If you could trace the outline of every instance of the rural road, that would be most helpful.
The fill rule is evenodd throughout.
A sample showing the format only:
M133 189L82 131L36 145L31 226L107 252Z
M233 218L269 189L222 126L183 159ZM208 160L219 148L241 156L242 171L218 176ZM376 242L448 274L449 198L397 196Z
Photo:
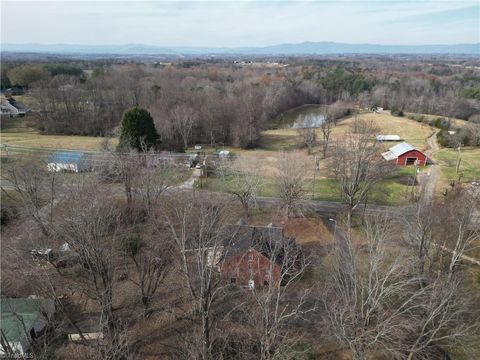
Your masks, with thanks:
M309 200L305 200L301 203L303 207L314 211L318 214L327 217L332 217L342 212L346 211L346 205L342 203L336 202ZM389 212L392 213L403 213L414 210L412 206L390 206L369 204L365 209L364 206L359 206L353 213L359 214L365 211L368 214L376 214ZM280 201L278 198L270 197L258 197L257 200L258 207L274 207L279 205Z
M434 154L438 151L437 134L441 130L435 129L432 133L427 139L427 143L429 148L426 152L429 159L432 160L433 164L429 166L428 172L419 176L419 181L422 187L422 191L421 195L422 199L425 203L431 203L433 200L434 192L439 178L439 174L440 170L438 165L434 163Z

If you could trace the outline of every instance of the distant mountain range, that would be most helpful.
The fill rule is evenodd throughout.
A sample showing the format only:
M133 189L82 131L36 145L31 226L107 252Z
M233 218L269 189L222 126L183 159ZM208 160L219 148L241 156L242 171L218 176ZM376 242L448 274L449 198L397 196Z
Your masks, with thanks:
M455 54L480 55L480 43L468 44L436 45L388 45L366 44L353 44L330 42L305 42L294 44L284 44L262 47L245 47L241 48L227 47L215 48L211 47L170 47L152 46L140 44L112 45L91 45L57 44L48 45L44 44L14 44L6 43L1 45L1 52L43 53L60 54L105 54L128 55L218 55L317 55L344 54Z

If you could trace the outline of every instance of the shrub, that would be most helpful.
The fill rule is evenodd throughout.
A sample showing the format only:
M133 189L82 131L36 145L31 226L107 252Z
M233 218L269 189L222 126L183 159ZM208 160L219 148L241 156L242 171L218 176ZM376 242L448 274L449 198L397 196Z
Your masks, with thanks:
M391 110L391 114L394 116L403 117L405 115L403 109L395 107L394 105L390 110Z
M15 208L11 206L2 205L1 210L1 225L6 225L17 216L17 212Z

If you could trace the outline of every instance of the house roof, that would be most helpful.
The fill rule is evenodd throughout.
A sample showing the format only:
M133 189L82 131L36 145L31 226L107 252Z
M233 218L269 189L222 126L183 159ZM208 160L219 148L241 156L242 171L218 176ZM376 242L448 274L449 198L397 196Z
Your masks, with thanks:
M269 224L266 226L242 225L233 225L227 228L230 234L227 240L229 244L225 243L226 250L225 254L227 258L233 257L239 253L245 252L249 249L253 249L260 253L268 258L273 257L277 263L281 262L283 257L284 247L287 243L294 242L294 239L285 237L283 232L283 228L276 226L273 224Z
M83 152L69 151L59 151L52 154L49 159L49 162L58 163L65 163L69 164L74 163L78 163L84 159L85 155Z
M54 313L54 304L53 300L47 299L11 299L3 298L0 303L0 327L5 336L8 341L22 341L25 337L25 329L30 330L37 321L45 321L44 313L49 317Z
M386 152L382 153L382 156L387 160L393 160L406 153L415 149L413 146L405 142L396 145L392 147Z

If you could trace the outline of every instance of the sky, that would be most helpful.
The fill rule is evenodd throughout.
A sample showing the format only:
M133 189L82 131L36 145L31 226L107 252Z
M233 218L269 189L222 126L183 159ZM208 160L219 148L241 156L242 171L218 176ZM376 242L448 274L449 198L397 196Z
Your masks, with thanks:
M397 1L393 0L373 1L310 1L306 2L288 1L178 1L174 2L158 1L43 1L1 0L1 43L16 43L104 45L140 44L164 46L237 47L259 46L310 41L323 41L399 45L480 43L480 1L426 0Z

